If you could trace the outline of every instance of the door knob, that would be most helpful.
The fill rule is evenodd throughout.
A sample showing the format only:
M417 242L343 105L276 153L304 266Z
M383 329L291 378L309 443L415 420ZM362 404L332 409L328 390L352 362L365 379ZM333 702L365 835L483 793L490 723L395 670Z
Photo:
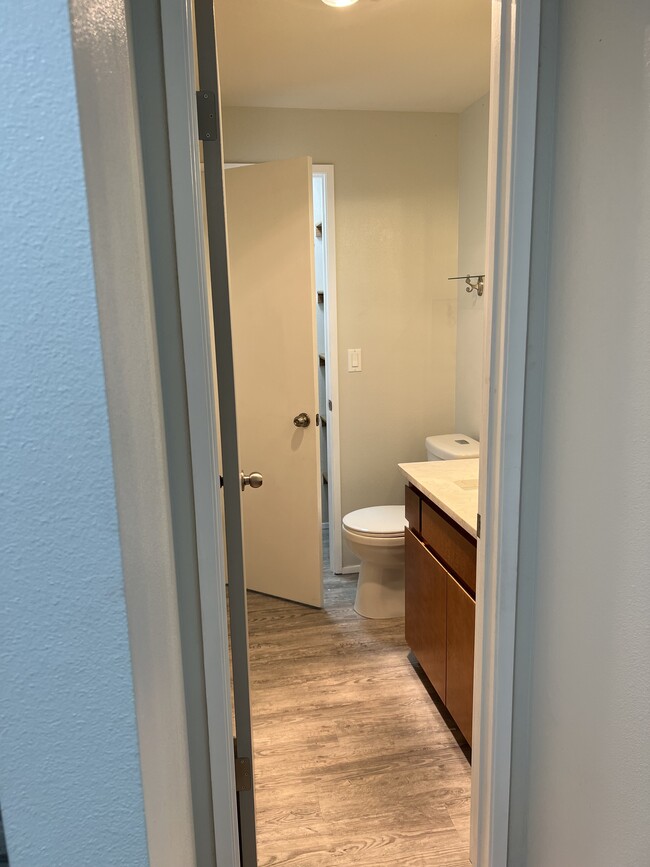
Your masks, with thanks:
M260 488L263 484L263 476L258 472L254 472L249 475L245 475L242 471L241 476L241 490L244 491L247 485L254 489Z
M299 428L307 428L310 424L311 420L308 414L304 412L302 412L293 419L294 425Z

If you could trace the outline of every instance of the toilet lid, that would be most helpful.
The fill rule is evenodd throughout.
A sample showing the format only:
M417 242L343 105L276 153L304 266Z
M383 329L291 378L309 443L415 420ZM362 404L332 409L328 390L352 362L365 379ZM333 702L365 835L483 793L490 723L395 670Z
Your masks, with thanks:
M404 535L404 527L408 526L405 516L405 507L401 505L391 505L387 506L379 506L366 508L354 511L346 515L343 519L343 526L353 532L371 535L392 536Z

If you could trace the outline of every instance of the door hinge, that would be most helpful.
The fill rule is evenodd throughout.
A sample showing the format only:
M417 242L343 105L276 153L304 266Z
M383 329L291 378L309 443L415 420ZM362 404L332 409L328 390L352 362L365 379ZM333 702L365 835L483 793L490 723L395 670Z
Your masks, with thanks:
M320 417L319 413L316 413L315 420L316 427L320 425Z
M251 761L249 757L239 757L235 756L235 772L236 792L252 791L252 784Z
M477 538L480 538L481 534L481 517L480 513L477 513Z
M250 757L240 757L237 753L237 738L233 737L234 758L235 780L237 792L248 791L252 791L252 770Z
M196 91L197 107L197 115L199 139L203 141L218 141L217 111L216 94L211 91Z

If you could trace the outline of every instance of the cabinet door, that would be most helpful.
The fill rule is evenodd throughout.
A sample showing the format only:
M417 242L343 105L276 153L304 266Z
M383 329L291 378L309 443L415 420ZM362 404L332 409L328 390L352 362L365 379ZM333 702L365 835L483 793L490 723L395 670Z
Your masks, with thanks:
M446 583L447 573L410 530L405 530L405 619L406 639L438 695L445 702L446 672Z
M420 518L421 498L414 490L407 486L405 487L405 516L410 529L415 532L420 533Z
M446 706L470 746L472 742L472 726L475 608L475 602L454 578L447 574L447 631L446 635L447 653Z
M454 522L438 508L429 503L423 502L421 508L421 535L426 543L433 549L440 560L475 593L476 587L476 577L477 543L458 525Z

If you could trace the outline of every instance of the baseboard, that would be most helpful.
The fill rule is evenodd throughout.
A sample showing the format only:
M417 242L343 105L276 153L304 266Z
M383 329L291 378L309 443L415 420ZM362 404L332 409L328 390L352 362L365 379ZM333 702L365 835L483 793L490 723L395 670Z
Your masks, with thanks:
M360 569L360 564L356 564L358 565L344 566L339 574L347 574L358 573Z

